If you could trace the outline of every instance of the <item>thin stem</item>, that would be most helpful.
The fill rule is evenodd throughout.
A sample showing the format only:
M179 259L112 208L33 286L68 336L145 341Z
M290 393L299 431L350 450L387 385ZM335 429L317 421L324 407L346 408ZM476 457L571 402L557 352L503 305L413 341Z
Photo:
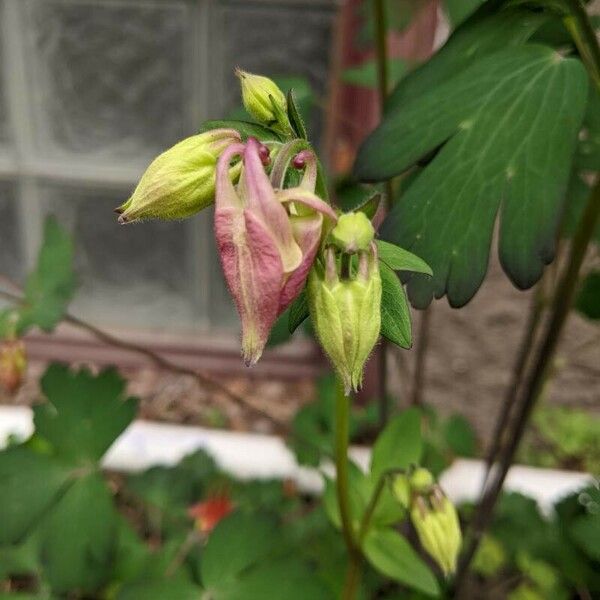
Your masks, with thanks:
M349 426L350 398L346 395L343 384L338 377L336 385L335 424L335 448L336 486L337 498L342 528L342 532L349 556L349 565L343 595L344 600L351 600L355 598L360 575L361 557L355 541L350 502L348 450L349 442Z
M336 387L335 422L335 449L336 485L337 497L343 533L346 545L350 553L354 552L355 546L351 514L349 484L348 466L349 420L350 403L349 398L345 393L343 383L338 379Z
M411 404L413 406L421 406L422 402L425 373L425 368L431 321L431 315L432 307L430 306L421 312L419 334L416 350L415 370L414 374Z
M496 422L491 444L486 457L486 473L484 479L483 490L489 478L492 466L497 459L508 423L514 407L518 391L526 365L532 352L541 318L543 306L543 286L541 281L536 288L532 300L524 335L521 342L512 371L511 381L504 398L500 416Z
M285 431L285 424L266 412L250 403L244 398L234 393L218 381L204 373L183 367L165 358L148 348L121 339L108 332L69 313L65 313L63 320L68 323L91 334L98 340L111 346L120 348L146 357L158 367L171 372L192 377L202 386L224 394L237 405L250 410L257 415L267 419L275 425L280 432ZM0 289L0 296L16 304L23 304L22 291L18 285L4 277L0 275L0 283L19 292L19 295Z
M553 301L549 320L545 327L544 333L529 376L526 381L523 393L519 400L513 433L501 455L497 472L475 512L472 525L472 536L461 561L456 580L457 598L460 598L464 587L466 573L479 545L482 536L489 524L507 474L523 436L536 403L542 392L555 355L556 349L574 298L580 269L586 253L587 247L600 220L600 177L594 185L570 248L565 268L559 282Z

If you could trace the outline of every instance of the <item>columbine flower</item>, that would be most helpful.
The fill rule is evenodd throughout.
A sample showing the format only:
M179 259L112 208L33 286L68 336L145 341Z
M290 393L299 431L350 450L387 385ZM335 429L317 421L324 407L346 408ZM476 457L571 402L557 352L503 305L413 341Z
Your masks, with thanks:
M263 167L265 149L255 138L249 138L247 144L234 144L224 151L218 162L217 173L215 213L215 234L224 275L242 321L242 351L247 365L254 364L260 357L276 318L284 311L303 288L307 275L320 245L324 216L336 219L334 210L309 189L313 171L308 164L305 180L300 187L281 190L274 189ZM230 161L237 156L241 156L243 165L238 185L234 186L229 177Z
M222 494L213 496L204 501L191 506L188 510L188 515L194 519L196 528L202 533L207 534L211 532L221 520L233 511L234 506L231 500L227 494Z
M214 199L216 166L218 158L228 146L241 140L239 133L232 129L215 129L183 140L156 158L150 165L142 177L132 196L122 205L114 210L120 214L119 222L123 224L138 220L155 218L164 219L181 219L190 216L211 204ZM239 164L229 169L229 176L235 178L239 173Z
M311 319L320 342L344 385L346 393L360 388L365 364L379 336L381 322L380 309L382 288L372 227L367 220L371 232L357 232L351 227L352 233L350 246L338 256L333 246L327 247L321 259L316 261L308 279L307 292ZM346 225L357 220L344 220L345 215L339 218L338 224L330 234L330 240L345 239ZM352 254L360 247L368 248L357 252L356 266L352 264ZM341 223L345 223L342 231L336 231Z

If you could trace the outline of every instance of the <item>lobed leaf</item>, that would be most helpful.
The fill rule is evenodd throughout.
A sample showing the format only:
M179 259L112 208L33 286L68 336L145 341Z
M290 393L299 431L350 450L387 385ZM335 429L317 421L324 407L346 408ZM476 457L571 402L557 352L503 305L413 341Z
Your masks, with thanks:
M564 193L587 95L587 74L578 60L564 58L547 48L533 45L505 49L490 55L431 91L409 101L399 110L390 112L360 150L356 169L363 179L384 179L395 175L442 144L441 149L393 208L382 227L381 236L421 256L433 269L433 278L415 274L408 281L408 294L414 306L424 309L433 298L447 294L451 306L460 307L473 297L485 277L495 219L500 216L499 255L504 269L517 287L524 289L534 284L554 255L555 241Z

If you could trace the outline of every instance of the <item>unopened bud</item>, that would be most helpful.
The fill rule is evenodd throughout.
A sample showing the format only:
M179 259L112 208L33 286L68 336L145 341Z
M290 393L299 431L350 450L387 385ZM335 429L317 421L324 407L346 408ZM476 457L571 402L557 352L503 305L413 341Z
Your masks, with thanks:
M266 125L275 126L287 133L290 129L287 113L287 102L284 94L274 81L267 77L246 72L240 69L236 69L236 74L240 80L243 104L248 113L258 121Z
M431 472L424 468L417 468L410 477L410 485L413 490L417 492L425 492L429 490L435 482L435 480Z
M21 386L27 367L27 359L25 346L21 340L13 340L3 343L0 349L0 385L9 393L13 393Z
M357 273L353 275L348 267L347 272L340 274L340 269L333 247L327 247L325 251L324 260L325 264L316 262L309 276L307 290L311 318L320 342L342 381L347 392L359 389L362 383L363 368L379 336L380 324L381 281L375 247L371 247L369 251L360 253ZM346 259L349 268L349 255L342 255L342 261Z
M215 189L216 167L218 158L227 147L241 139L239 133L232 129L215 129L183 140L156 158L147 169L131 197L114 211L120 214L119 220L122 224L144 219L180 219L188 217L208 206L214 201ZM240 163L230 169L232 180L238 177L241 168Z
M361 211L339 215L337 224L330 233L331 242L337 246L342 251L348 253L355 253L361 250L367 250L374 238L374 229L368 217Z
M417 532L420 542L424 549L436 562L446 576L455 572L457 560L462 542L462 537L459 520L455 507L436 485L429 495L417 495L413 500L410 513L412 522Z

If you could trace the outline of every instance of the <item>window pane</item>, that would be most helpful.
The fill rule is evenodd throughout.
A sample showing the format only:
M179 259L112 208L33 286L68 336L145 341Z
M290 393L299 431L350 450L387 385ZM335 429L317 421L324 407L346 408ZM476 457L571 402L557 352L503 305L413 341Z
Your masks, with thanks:
M5 70L4 60L5 54L4 49L3 30L0 26L0 144L7 141L8 137L8 118L6 102L6 95ZM0 23L2 23L3 15L3 7L2 0L0 0Z
M120 227L112 210L126 198L128 192L82 189L52 185L41 189L44 212L55 214L62 225L69 228L75 236L76 248L76 263L81 286L77 298L79 311L89 316L106 322L136 326L169 327L187 326L196 322L191 292L191 261L200 259L190 252L190 228L195 221L177 222L150 222Z
M187 8L180 2L169 2L161 6L144 3L115 3L97 4L50 0L32 0L28 3L33 61L32 81L36 92L36 128L42 152L54 154L58 151L99 156L113 159L118 155L136 158L155 154L183 136L186 92L184 80L184 63L188 25Z
M17 212L16 186L12 183L0 181L0 273L4 274L13 279L20 279L22 266L18 217Z
M232 73L236 65L251 72L285 76L303 76L307 78L316 92L323 94L326 88L333 18L332 10L321 8L307 8L279 6L257 7L248 7L242 3L228 5L220 11L217 42L220 48L224 66L221 98L225 98L228 110L240 105L239 88ZM223 112L223 101L211 109L215 112ZM317 132L319 127L312 127Z

